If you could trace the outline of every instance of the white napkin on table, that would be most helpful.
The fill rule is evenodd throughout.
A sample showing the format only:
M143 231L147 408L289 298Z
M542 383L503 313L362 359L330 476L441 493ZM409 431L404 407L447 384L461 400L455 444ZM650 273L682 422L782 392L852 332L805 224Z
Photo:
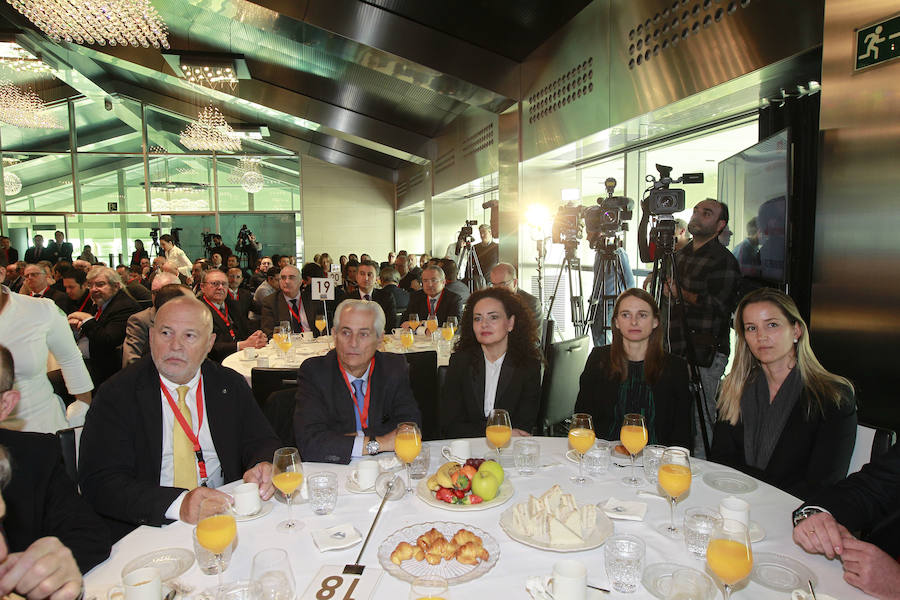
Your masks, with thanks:
M526 579L525 587L531 597L535 600L554 600L548 589L551 577L547 576L531 576Z
M351 523L345 523L330 528L312 531L311 535L317 547L322 552L347 548L360 542L363 538Z
M643 521L647 510L647 504L642 502L622 500L612 497L600 506L608 517L612 519L628 520Z

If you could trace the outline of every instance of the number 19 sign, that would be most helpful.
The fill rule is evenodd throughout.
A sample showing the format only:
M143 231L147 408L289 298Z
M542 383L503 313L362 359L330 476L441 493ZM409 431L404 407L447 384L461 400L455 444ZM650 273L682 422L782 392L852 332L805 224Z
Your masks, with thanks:
M310 282L311 296L312 300L334 300L335 296L334 291L334 281L330 278L311 278Z

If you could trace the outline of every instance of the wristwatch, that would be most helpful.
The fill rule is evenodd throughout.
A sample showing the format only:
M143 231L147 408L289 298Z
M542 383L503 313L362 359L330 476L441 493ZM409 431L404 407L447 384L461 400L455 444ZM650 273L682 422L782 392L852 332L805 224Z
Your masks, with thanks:
M380 445L378 441L374 439L372 439L367 443L365 448L368 455L374 455L379 453Z
M793 526L796 527L801 522L807 518L819 513L829 512L822 508L817 506L803 506L793 512L792 516Z

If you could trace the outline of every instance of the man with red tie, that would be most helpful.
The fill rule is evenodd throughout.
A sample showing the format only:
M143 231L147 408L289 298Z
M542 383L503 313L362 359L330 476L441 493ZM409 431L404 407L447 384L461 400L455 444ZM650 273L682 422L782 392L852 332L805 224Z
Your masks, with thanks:
M271 337L275 327L282 321L289 321L294 333L312 331L317 338L321 334L315 326L316 316L327 311L330 322L336 302L343 298L336 296L336 301L328 301L312 300L310 286L301 288L301 274L295 265L287 265L281 269L279 276L279 291L268 296L262 301L262 310L261 329L266 336Z
M462 317L463 303L461 296L444 288L446 281L444 271L438 266L434 265L425 268L422 272L422 290L411 293L408 307L401 317L402 327L409 328L409 314L417 314L422 321L426 320L429 315L436 315L439 325L445 323L448 316Z
M93 313L94 309L86 282L86 274L79 270L71 268L63 273L62 277L64 289L68 300L68 304L64 311L67 314L78 311L81 312Z
M41 298L46 298L52 300L64 311L67 309L68 303L66 295L50 287L48 279L49 271L44 264L29 264L24 271L25 282L29 290L32 297Z
M215 337L215 341L209 353L210 359L220 362L229 355L246 348L262 348L266 346L268 338L262 331L258 330L251 335L247 335L248 326L246 318L241 314L237 304L228 292L228 278L220 269L211 269L201 273L201 299L211 312Z

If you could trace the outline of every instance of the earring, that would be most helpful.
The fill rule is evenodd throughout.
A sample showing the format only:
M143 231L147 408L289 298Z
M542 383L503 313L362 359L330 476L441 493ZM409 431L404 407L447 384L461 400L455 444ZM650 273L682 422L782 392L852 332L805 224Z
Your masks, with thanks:
M794 338L793 341L794 344L797 344L798 342L798 338Z

